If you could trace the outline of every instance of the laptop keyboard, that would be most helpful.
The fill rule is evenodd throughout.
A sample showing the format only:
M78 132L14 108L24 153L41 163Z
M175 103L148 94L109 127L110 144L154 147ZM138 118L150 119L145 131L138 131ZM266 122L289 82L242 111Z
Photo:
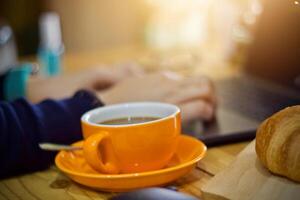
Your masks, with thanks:
M219 100L219 105L224 108L232 110L254 119L260 120L261 121L268 117L274 113L288 106L300 104L300 91L294 91L288 94L286 89L280 88L271 87L270 85L262 87L262 84L254 80L247 77L237 77L223 80L219 80L215 82Z

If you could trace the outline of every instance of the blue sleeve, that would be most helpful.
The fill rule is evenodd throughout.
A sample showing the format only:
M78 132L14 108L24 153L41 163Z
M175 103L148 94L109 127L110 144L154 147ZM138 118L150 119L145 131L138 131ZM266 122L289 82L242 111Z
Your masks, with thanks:
M0 101L3 100L4 100L4 94L3 90L4 84L4 79L5 75L0 75Z
M50 100L46 100L34 106L24 99L19 99L11 103L5 102L0 102L0 178L21 173L44 169L52 163L55 153L44 151L39 148L38 143L45 142L68 144L81 139L82 138L80 120L82 114L89 110L102 105L102 103L91 93L87 91L79 91L71 98L58 101Z

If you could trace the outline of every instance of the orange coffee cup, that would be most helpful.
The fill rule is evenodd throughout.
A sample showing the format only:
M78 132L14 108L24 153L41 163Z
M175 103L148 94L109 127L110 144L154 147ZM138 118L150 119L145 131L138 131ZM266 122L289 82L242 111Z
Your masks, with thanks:
M110 174L123 173L133 173L142 172L160 169L167 165L176 150L181 130L180 111L177 106L169 104L152 102L138 102L134 103L119 104L98 108L90 111L83 115L81 119L83 133L85 140L83 147L84 155L88 164L97 171ZM158 119L142 123L117 125L110 125L98 123L113 119L127 118L130 117L154 117Z

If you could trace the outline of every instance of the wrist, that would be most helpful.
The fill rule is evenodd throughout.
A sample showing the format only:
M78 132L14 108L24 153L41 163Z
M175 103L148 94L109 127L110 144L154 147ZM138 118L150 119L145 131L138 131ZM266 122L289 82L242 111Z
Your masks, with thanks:
M102 103L103 101L103 104L108 105L116 103L111 99L111 94L110 96L109 92L105 91L101 92L98 92L96 95L99 100L100 98Z
M29 101L33 103L37 103L46 98L48 97L44 95L46 94L44 93L48 93L51 91L45 91L44 84L44 82L47 82L47 80L43 80L45 79L37 76L35 77L30 77L27 82L26 89L26 97ZM42 91L41 89L42 87Z

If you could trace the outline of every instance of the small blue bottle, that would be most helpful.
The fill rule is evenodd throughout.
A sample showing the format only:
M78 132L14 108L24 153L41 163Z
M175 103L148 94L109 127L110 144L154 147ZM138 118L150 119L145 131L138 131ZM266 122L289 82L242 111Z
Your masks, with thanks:
M61 62L64 51L64 46L62 40L60 24L60 19L57 13L52 12L48 12L41 15L39 22L40 36L40 46L38 52L38 59L40 63L41 67L41 73L45 76L54 76L58 75L62 73L62 62Z

